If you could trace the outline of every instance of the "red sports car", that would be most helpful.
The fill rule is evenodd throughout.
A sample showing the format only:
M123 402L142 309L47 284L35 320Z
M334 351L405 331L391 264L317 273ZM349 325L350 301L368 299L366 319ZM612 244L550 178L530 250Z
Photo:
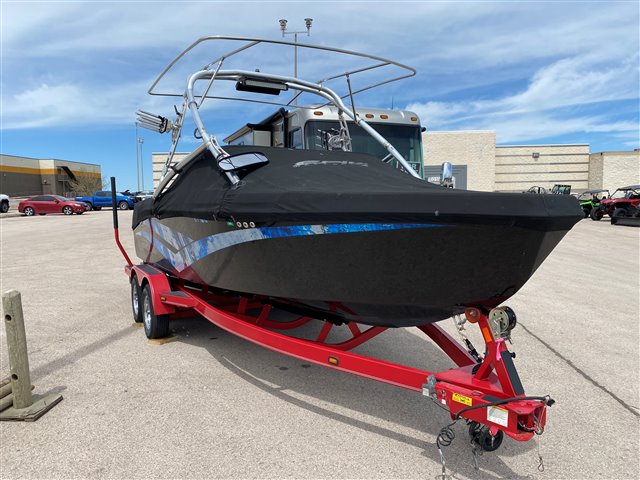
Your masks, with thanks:
M50 213L61 213L66 215L79 214L83 214L86 210L85 204L57 195L43 195L29 198L19 203L18 211L27 216L32 216L36 214L44 215Z

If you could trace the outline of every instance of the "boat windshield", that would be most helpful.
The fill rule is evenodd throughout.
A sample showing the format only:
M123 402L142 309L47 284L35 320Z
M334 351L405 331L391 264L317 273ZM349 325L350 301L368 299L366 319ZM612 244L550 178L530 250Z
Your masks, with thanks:
M393 125L370 123L369 125L385 138L391 142L398 151L412 166L418 173L422 173L420 168L423 163L421 143L421 131L419 126L413 125ZM366 153L382 159L390 153L377 141L362 128L351 122L347 122L351 138L353 152ZM339 121L308 121L305 126L305 149L322 150L327 149L323 142L326 134L323 132L334 133L340 129Z

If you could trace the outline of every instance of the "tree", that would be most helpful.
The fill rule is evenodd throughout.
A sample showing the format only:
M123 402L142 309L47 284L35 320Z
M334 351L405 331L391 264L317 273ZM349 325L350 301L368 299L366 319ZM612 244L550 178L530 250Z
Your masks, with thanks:
M92 195L95 191L104 189L107 183L106 178L98 178L87 175L78 175L75 179L68 182L69 187L76 195L81 196Z

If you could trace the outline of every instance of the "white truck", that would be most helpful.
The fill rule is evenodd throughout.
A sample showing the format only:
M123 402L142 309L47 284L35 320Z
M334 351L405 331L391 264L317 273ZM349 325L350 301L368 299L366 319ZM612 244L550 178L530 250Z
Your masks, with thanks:
M9 209L10 199L7 195L3 194L0 194L0 213L4 213L8 212Z

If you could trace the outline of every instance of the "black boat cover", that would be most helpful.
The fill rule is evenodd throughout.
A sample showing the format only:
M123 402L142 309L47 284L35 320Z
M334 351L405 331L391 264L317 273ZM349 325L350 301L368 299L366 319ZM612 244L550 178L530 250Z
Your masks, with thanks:
M444 188L413 177L371 155L339 151L304 150L251 146L225 146L225 150L232 155L247 152L261 152L270 160L268 164L240 175L242 181L234 187L218 169L210 152L205 149L154 202L151 198L135 205L133 228L147 218L187 217L261 223L323 221L344 222L413 222L430 221L510 224L545 230L568 230L583 214L576 199L568 195L538 195L514 193L479 192Z

